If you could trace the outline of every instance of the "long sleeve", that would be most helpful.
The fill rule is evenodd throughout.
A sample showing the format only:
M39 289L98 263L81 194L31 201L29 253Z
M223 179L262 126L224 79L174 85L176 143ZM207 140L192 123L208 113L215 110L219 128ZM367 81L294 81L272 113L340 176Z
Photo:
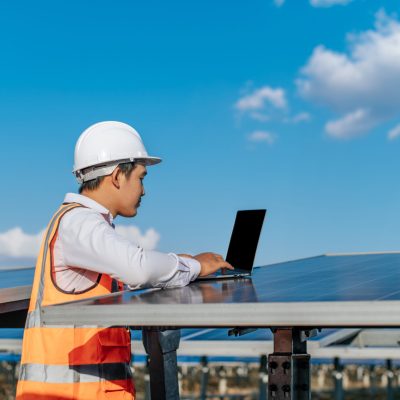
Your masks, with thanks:
M196 260L184 257L180 257L172 253L167 254L162 252L145 250L118 234L103 217L100 213L86 208L78 208L66 214L61 221L59 229L59 237L64 265L81 268L100 273L104 273L128 285L132 288L155 287L172 287L185 286L197 277L200 272L200 265Z

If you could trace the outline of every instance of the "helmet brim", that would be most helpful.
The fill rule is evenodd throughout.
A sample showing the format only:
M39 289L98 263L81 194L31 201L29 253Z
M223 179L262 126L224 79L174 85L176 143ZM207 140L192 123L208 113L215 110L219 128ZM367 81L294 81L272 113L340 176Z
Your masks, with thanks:
M135 161L139 163L143 164L147 166L150 166L158 164L162 161L162 159L158 157L147 157L145 158L136 158Z

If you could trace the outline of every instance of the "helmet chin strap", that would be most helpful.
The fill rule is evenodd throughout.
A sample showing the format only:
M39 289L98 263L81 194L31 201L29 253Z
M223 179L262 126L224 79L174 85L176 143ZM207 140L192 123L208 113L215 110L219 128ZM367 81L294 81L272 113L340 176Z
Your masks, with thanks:
M113 163L112 165L108 165L99 167L98 168L94 167L88 171L84 173L81 171L76 171L75 174L77 180L79 184L81 184L88 181L93 180L99 177L104 176L110 175L120 163Z
M129 162L144 165L149 165L148 159L140 159L130 158L128 159L120 160L112 162L113 163L104 164L87 168L85 173L81 170L73 172L79 184L92 180L96 179L98 177L110 175L115 169L118 165Z

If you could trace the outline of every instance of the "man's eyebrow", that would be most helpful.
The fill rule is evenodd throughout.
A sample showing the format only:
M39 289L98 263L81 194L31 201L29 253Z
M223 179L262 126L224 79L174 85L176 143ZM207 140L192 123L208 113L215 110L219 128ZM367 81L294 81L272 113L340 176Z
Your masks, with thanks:
M144 171L142 174L143 177L147 175L147 171Z

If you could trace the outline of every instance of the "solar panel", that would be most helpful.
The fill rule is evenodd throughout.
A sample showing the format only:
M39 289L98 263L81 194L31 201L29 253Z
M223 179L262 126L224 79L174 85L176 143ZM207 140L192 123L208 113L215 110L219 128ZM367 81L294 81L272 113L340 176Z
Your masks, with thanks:
M273 340L273 335L270 329L259 329L245 334L241 336L228 336L228 329L183 329L181 333L181 340L183 341L187 340L198 341L224 341L228 340L245 342L248 341L260 341ZM337 332L340 330L330 329L324 329L316 336L309 340L315 341L319 341L331 335L335 332Z
M186 287L166 290L155 289L112 295L71 305L52 306L44 309L42 314L47 324L77 323L95 323L117 325L127 324L141 326L213 327L230 326L256 327L263 326L355 327L368 326L400 326L400 253L386 253L380 254L322 256L277 264L255 269L252 279L195 282Z
M385 299L400 300L400 254L394 253L376 254L337 256L322 256L273 265L261 270L254 281L259 301L331 301L380 300Z
M33 278L34 268L23 268L13 267L10 269L6 269L3 267L0 271L0 327L21 327L24 325L31 292L31 285Z
M31 285L33 280L34 272L34 268L16 268L6 269L5 270L3 266L0 270L0 289L5 288L11 288L19 286Z

